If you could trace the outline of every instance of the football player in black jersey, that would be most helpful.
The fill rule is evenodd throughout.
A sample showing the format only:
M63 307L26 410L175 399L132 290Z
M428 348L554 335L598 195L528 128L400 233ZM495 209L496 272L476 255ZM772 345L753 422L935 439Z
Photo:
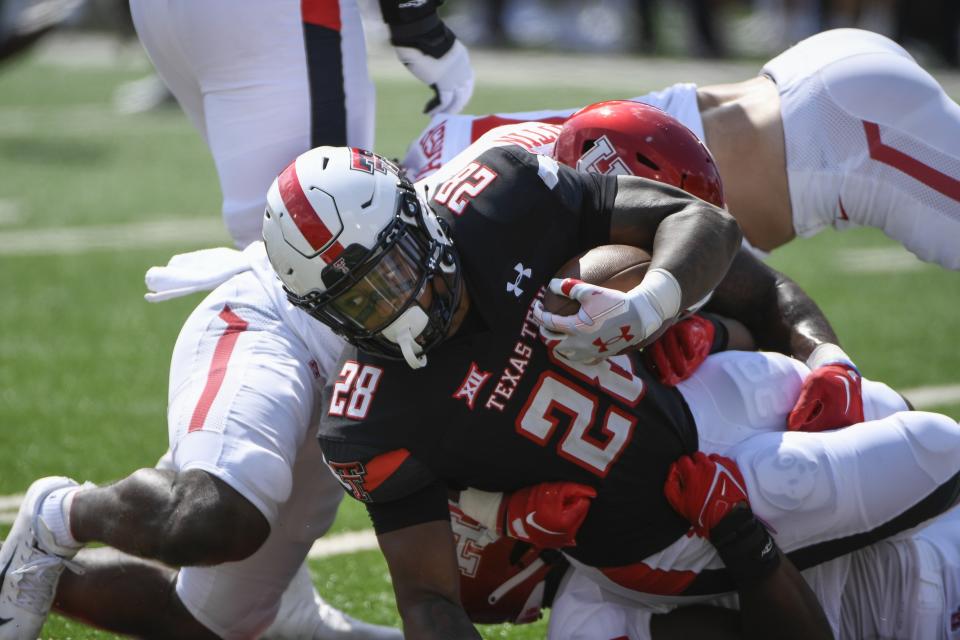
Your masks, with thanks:
M565 356L542 342L532 313L551 275L573 255L593 246L618 242L653 249L648 282L621 296L623 304L592 316L575 353L592 343L599 357L639 343L716 289L714 306L756 326L759 345L806 358L818 345L837 341L814 304L794 284L737 249L740 234L724 212L677 189L641 178L584 175L516 147L501 147L462 160L454 175L432 192L428 206L387 160L358 149L318 148L298 158L270 189L264 227L266 250L293 303L345 336L356 348L345 349L338 380L327 386L320 439L327 463L354 497L366 503L390 568L406 632L417 637L472 637L456 597L456 571L447 506L447 488L475 487L490 492L509 491L547 481L574 481L596 488L597 494L567 556L585 566L628 570L626 583L661 594L700 594L732 589L731 580L717 571L633 571L646 560L683 540L691 524L669 507L662 490L673 461L698 449L698 425L682 395L651 377L635 354L620 355L586 364ZM896 526L906 527L947 507L960 461L953 453L941 465L950 472L916 494ZM934 425L960 444L960 428ZM873 518L879 526L895 519L885 512Z

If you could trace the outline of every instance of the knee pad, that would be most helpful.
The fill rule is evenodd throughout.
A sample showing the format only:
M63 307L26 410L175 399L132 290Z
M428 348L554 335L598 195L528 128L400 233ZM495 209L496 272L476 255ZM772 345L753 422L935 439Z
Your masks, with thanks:
M785 430L787 414L795 404L804 378L808 371L804 365L789 357L774 353L732 351L710 356L692 377L677 386L693 415L700 439L700 449L706 452L725 452L732 446L759 433Z
M862 395L865 421L875 420L887 417L898 412L907 411L912 409L901 395L884 383L864 379L862 381Z
M893 418L897 420L907 435L914 455L918 463L934 481L941 483L960 471L960 423L947 416L935 413L914 411L895 414Z
M824 448L815 445L815 441L804 434L765 434L735 447L732 453L746 480L753 509L758 516L767 520L774 519L787 512L828 513L836 509L836 483L828 470L830 466Z

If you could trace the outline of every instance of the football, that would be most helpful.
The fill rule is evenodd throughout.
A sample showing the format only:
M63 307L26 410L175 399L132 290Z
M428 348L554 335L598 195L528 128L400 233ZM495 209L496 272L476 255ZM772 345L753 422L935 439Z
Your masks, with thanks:
M622 291L629 291L640 283L647 271L651 258L649 252L636 247L625 245L604 245L589 250L571 259L555 274L555 278L575 278L588 283ZM547 291L543 303L545 310L562 315L571 315L577 312L580 304L576 301Z

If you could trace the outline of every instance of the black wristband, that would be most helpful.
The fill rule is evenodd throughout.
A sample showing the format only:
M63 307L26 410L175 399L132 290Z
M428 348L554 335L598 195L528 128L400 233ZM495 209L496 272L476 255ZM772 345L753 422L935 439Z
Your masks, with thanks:
M435 20L431 21L426 20L414 25L404 25L390 28L391 34L390 42L393 46L412 47L431 57L440 58L452 48L456 39L454 33L434 14ZM422 31L422 26L432 22L433 27L426 31Z
M709 353L714 354L726 350L729 342L729 331L727 327L720 317L710 313L699 312L699 315L709 321L714 326L714 336Z
M425 0L421 2L411 2L403 0L378 0L384 22L391 26L414 23L431 15L435 16L437 8L442 4L442 0Z
M780 565L780 554L778 548L766 528L754 515L749 506L737 506L710 531L710 539L738 587L750 587L770 574Z

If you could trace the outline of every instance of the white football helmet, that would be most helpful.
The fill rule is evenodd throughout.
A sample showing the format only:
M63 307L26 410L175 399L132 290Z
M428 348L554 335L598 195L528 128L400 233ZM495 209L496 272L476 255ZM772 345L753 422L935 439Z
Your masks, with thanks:
M343 147L319 147L302 154L279 175L268 192L263 231L267 254L292 304L306 311L362 350L390 358L406 360L414 369L426 365L423 354L445 337L460 298L461 284L459 261L444 223L418 198L413 187L393 163L368 151Z

